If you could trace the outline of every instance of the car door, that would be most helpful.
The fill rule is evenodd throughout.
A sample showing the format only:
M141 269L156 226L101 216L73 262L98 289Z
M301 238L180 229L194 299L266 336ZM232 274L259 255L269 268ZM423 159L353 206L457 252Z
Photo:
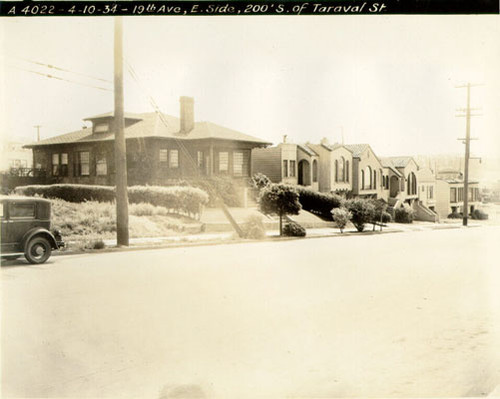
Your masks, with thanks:
M23 238L26 232L36 226L36 202L13 201L8 203L8 210L9 222L7 225L7 235L9 248L16 249L19 251L23 251L21 244Z
M7 212L7 207L6 203L2 201L1 203L0 201L0 211L1 229L1 233L0 237L1 243L1 252L3 253L9 251L10 251L8 243L10 243L11 242L8 235L8 228L9 222Z

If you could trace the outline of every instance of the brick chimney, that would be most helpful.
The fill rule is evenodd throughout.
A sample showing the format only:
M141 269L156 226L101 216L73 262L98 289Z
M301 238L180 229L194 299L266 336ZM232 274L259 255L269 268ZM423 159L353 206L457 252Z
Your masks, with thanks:
M180 133L189 133L194 127L194 100L192 97L180 96Z

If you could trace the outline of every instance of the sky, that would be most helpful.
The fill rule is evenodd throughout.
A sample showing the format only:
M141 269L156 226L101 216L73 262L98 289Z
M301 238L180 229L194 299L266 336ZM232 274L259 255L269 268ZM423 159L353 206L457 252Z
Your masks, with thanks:
M131 112L151 112L150 95L164 113L179 116L179 96L192 96L195 100L195 120L210 121L276 143L286 134L289 140L297 143L318 142L325 136L332 142L369 143L379 156L454 153L463 153L463 144L456 139L465 135L465 118L456 117L456 109L466 106L466 90L454 87L467 82L485 84L471 89L471 106L480 107L481 116L471 119L472 136L481 139L472 143L472 155L487 157L500 156L500 23L496 15L463 16L369 16L125 17L124 22L124 57L137 76L138 83L125 71L125 110ZM113 70L113 19L109 17L50 17L46 18L0 18L0 134L12 140L33 140L36 136L35 125L41 125L42 138L81 129L84 118L113 110L113 92L44 77L27 71L36 71L112 90ZM53 65L76 73L50 69L32 62ZM83 75L101 78L110 82L91 79Z

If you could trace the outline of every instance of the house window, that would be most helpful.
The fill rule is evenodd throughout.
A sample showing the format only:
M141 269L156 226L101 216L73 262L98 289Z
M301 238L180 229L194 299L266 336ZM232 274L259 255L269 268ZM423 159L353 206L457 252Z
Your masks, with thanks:
M52 175L54 176L58 176L59 174L59 154L52 154Z
M434 198L433 193L433 186L429 186L428 189L427 194L429 199L433 199Z
M318 164L316 160L314 160L313 163L313 182L317 182L318 180Z
M166 149L160 149L159 152L159 162L165 164L167 163L168 159L168 150Z
M456 188L450 188L450 202L454 203L457 202L457 192Z
M169 167L172 168L178 168L179 166L179 157L178 150L170 150L169 156L170 155Z
M338 180L342 182L346 181L345 180L345 160L342 156L340 159L340 161L338 164Z
M283 176L284 178L288 177L288 160L283 160Z
M294 160L290 160L290 168L289 173L290 177L296 177L296 161Z
M349 168L349 162L347 159L346 163L345 172L346 178L346 182L349 182L350 177L349 174L350 169Z
M106 158L104 154L101 154L97 156L96 163L96 175L99 176L107 175L107 162Z
M367 166L365 170L364 177L365 175L365 183L363 187L365 189L371 189L372 187L372 172L370 166Z
M109 131L109 127L108 123L100 123L95 126L94 131L96 133L102 133L107 132Z
M60 162L60 175L63 176L68 176L68 154L66 153L61 153Z
M228 172L229 166L229 153L227 152L219 152L219 171L222 172Z
M76 176L89 176L90 172L90 159L89 152L87 151L83 151L81 152L77 152L75 158L75 166L74 171Z
M335 160L335 182L338 182L339 180L339 164L338 160Z
M377 177L376 170L374 170L373 173L373 188L376 189L377 185Z
M203 168L204 166L204 155L203 151L197 151L197 165L199 168Z
M244 159L243 152L235 152L237 151L233 152L233 175L238 176L242 176L243 174L243 167Z

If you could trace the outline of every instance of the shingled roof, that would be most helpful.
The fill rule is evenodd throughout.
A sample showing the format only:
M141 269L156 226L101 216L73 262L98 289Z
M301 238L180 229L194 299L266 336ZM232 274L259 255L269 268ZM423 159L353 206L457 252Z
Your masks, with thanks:
M416 163L413 158L414 157L408 156L398 156L396 157L385 157L381 159L382 162L384 166L388 165L392 166L396 168L403 168L407 166L412 160Z
M368 144L349 144L347 145L343 145L349 150L350 150L355 158L359 158L364 151L369 148L371 149L370 145Z
M155 113L130 114L126 114L126 118L138 120L136 123L126 127L124 132L126 139L151 137L162 138L173 138L183 140L216 139L256 143L260 145L270 145L271 143L249 135L216 124L211 122L196 122L193 129L187 133L180 133L180 122L179 118L164 114ZM91 128L87 128L31 143L24 146L26 148L30 148L47 145L105 141L110 141L114 140L114 132L94 133ZM88 120L98 119L108 117L112 117L113 113L108 113L85 119Z

